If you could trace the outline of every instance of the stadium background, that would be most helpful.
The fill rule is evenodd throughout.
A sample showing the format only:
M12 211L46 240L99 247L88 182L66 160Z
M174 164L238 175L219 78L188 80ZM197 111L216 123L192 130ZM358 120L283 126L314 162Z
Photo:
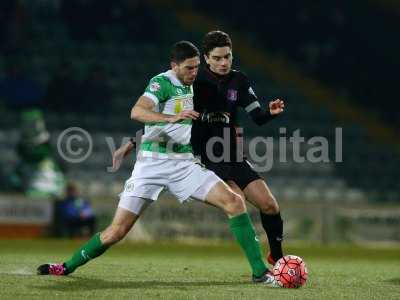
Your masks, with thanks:
M135 157L126 160L119 172L111 173L106 170L111 164L110 137L118 147L124 137L134 136L142 125L129 120L130 109L150 78L168 68L168 49L175 41L185 39L200 45L202 36L209 30L220 29L230 33L233 39L234 63L248 74L262 103L277 97L285 100L287 108L283 116L263 127L255 127L244 113L240 118L247 141L256 136L283 137L278 128L285 127L288 139L297 128L307 140L315 136L327 137L330 162L293 162L292 145L287 141L288 162L279 162L279 148L274 146L274 163L271 170L263 174L280 204L285 224L286 241L311 241L323 243L400 243L399 103L397 98L397 86L400 44L396 37L399 26L400 6L392 1L305 1L293 3L289 1L209 1L91 1L70 0L12 1L5 0L1 3L0 62L0 163L1 167L0 198L0 234L3 238L40 237L53 235L54 198L68 179L78 182L83 195L91 200L98 218L98 230L102 229L110 220L125 179L129 177ZM218 211L195 203L181 206L167 195L150 208L129 237L148 241L163 239L195 240L202 239L232 239L224 218ZM15 176L21 160L18 144L29 145L32 134L48 134L52 151L45 158L53 162L50 192L28 190ZM70 163L58 155L57 141L61 133L69 127L80 127L89 133L93 142L93 150L85 161ZM342 162L334 163L336 142L335 130L342 127ZM51 89L56 74L67 73L63 86ZM12 86L9 79L14 69L25 79ZM82 142L73 146L87 150L89 144ZM301 154L305 153L311 145L301 144ZM66 178L57 178L58 165ZM252 209L252 216L258 226L258 214ZM260 156L265 150L258 148Z

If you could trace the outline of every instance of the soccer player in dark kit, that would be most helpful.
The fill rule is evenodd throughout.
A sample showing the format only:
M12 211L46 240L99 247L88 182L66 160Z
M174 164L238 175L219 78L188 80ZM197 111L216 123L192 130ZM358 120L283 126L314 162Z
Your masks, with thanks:
M213 171L229 185L234 191L242 196L260 210L261 221L269 242L270 250L267 256L268 263L274 265L277 260L283 256L282 247L283 224L278 204L266 183L252 168L249 162L238 153L237 134L237 111L239 107L245 110L257 125L263 125L284 111L284 102L279 99L270 102L266 111L262 110L257 97L246 75L240 71L232 69L232 43L229 35L221 31L211 31L205 35L203 42L203 53L206 64L200 71L194 85L194 110L201 113L201 117L193 124L191 141L195 154L200 155L202 163L209 169ZM214 143L214 147L207 146L207 142L214 138L224 139L228 138L228 147L224 147L222 143Z

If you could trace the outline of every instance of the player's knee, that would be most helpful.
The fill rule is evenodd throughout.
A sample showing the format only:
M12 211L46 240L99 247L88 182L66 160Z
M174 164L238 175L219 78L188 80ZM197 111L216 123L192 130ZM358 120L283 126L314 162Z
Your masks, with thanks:
M260 204L259 202L259 207L260 211L266 214L278 214L280 210L279 206L274 196L270 195L263 199L263 200Z
M243 198L239 195L235 193L231 192L227 197L227 199L225 207L225 212L229 215L236 215L245 212L246 210L245 204Z

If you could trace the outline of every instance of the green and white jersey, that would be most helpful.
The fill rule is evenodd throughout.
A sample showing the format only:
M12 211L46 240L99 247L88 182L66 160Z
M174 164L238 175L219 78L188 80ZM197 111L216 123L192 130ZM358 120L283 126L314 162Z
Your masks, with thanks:
M192 120L183 120L176 123L159 122L157 123L146 123L139 154L146 157L182 159L190 159L194 157L192 153L192 148L190 144ZM184 110L193 110L193 86L183 85L172 70L170 70L153 77L150 81L143 95L152 100L155 104L154 111L165 114L175 115Z

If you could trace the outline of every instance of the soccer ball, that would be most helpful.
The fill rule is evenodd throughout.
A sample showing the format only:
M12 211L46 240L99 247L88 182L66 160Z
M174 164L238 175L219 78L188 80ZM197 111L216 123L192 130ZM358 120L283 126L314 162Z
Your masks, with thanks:
M308 273L307 268L304 261L300 257L292 255L286 255L277 261L273 269L273 274L277 282L280 287L289 288L298 288L304 285L308 277Z

